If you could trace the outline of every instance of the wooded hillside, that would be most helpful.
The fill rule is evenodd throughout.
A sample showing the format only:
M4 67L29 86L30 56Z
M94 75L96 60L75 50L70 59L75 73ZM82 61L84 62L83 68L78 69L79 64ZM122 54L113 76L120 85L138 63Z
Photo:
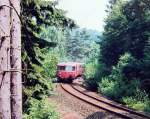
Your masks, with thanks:
M100 75L96 79L97 85L99 85L99 91L105 95L113 99L126 104L136 109L141 110L150 111L150 102L148 97L150 96L150 57L150 39L149 34L150 26L149 28L150 20L149 14L150 12L150 0L133 0L129 1L115 0L110 0L107 10L108 16L105 21L106 25L103 34L103 39L100 44L100 48L99 67L96 74Z

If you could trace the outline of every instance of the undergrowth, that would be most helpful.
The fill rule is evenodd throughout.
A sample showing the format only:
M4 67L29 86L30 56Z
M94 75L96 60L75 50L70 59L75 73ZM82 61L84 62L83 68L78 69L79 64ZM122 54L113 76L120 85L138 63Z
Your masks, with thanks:
M130 54L126 53L125 55L121 56L120 60L117 65L113 67L111 74L107 76L102 78L100 83L99 84L99 89L98 87L99 92L114 100L122 103L127 105L128 107L141 111L150 112L150 101L148 97L148 96L144 90L140 89L140 80L135 78L133 79L128 79L123 73L124 68L131 62L135 62L135 60Z
M59 117L58 113L56 113L55 107L48 102L48 100L44 99L43 100L39 100L32 98L31 98L29 102L28 102L30 106L30 109L29 107L26 114L24 114L24 119L59 119Z

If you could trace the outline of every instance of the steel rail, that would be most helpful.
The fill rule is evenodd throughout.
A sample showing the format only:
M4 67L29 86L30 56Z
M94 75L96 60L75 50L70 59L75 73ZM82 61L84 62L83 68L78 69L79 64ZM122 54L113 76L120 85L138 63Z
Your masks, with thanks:
M139 119L145 119L143 118L149 119L150 117L149 115L145 115L134 111L126 108L125 107L121 107L117 105L110 103L107 102L103 100L97 99L97 98L85 93L80 90L79 90L72 85L73 84L68 85L70 84L60 84L63 90L73 96L89 104L94 106L95 107L102 109L117 115L124 118L129 119L134 119L132 118L138 119L139 116ZM113 110L109 108L106 106L106 107L102 105L97 104L89 101L90 99L97 101L104 104L105 105L111 106L111 108L114 108L114 110ZM122 111L127 113L122 113L115 111L115 109ZM86 98L86 99L81 96L81 94L87 97ZM75 92L75 90L77 94L78 92L78 95L72 92ZM70 88L71 88L71 90L67 89ZM89 100L87 100L88 98Z
M128 108L122 105L120 106L113 103L108 102L104 100L100 99L88 94L83 92L77 88L73 85L71 83L71 87L75 90L89 97L99 101L103 103L105 103L114 107L121 109L125 111L127 111L133 114L146 118L150 119L150 115L144 113L138 112L134 110ZM82 87L81 86L81 88L82 88Z

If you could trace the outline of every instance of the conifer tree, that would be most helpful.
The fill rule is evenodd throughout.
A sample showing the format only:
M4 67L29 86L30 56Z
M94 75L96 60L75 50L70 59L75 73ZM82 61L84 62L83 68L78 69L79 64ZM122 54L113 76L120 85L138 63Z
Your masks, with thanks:
M40 35L41 31L49 26L54 26L61 29L70 28L74 27L75 25L73 21L65 16L64 11L60 10L55 7L56 3L56 2L49 1L31 0L24 0L22 1L21 2L22 10L21 12L23 21L22 30L22 67L25 71L23 77L23 83L24 81L23 90L23 106L24 112L28 112L27 111L29 107L29 100L31 97L34 98L41 100L43 95L46 95L49 90L51 89L50 84L45 76L42 72L43 72L43 67L41 62L44 60L43 54L44 54L43 50L47 48L54 47L58 44L55 42L50 42L46 40L41 38Z

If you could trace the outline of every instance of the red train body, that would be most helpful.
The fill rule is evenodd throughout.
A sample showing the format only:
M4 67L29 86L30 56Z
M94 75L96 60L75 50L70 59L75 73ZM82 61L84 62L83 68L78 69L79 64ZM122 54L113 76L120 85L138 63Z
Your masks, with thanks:
M57 66L57 74L56 75L59 81L61 80L61 81L65 80L70 82L74 81L72 80L78 77L83 75L84 71L83 64L82 63L74 62L69 62L67 63L59 63Z

